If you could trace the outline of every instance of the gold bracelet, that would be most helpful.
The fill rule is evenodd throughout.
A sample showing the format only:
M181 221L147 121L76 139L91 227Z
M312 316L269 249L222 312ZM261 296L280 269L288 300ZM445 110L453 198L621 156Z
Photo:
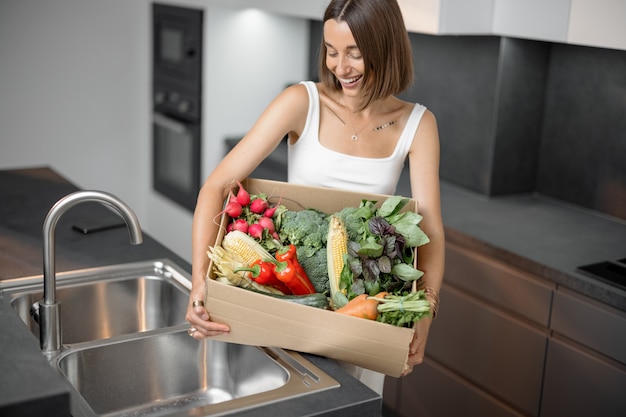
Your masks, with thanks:
M430 302L431 306L432 315L433 319L435 319L438 313L440 297L439 299L439 292L436 290L430 287L424 287L424 294L426 299Z

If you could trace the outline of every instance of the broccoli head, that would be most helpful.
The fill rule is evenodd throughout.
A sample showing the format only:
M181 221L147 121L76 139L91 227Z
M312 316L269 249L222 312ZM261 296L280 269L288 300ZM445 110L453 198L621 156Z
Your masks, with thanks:
M299 263L300 263L318 293L325 293L330 291L327 264L327 250L324 248L316 250L308 246L299 246L296 251Z
M359 207L345 207L337 213L338 217L343 221L348 237L349 241L360 242L367 234L367 222L369 218L373 217L376 212L376 207L374 206L374 202L367 201L363 201Z
M283 244L289 243L298 246L308 246L314 249L320 249L324 247L327 239L328 229L328 215L320 211L311 208L298 211L287 211L283 213L281 217L280 226L278 230L279 236Z

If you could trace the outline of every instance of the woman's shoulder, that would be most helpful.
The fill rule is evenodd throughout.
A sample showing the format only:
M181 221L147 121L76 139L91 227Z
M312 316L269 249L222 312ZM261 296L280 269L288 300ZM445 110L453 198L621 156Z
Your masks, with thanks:
M290 85L281 91L279 95L275 99L271 107L279 107L282 111L289 110L304 109L308 108L309 102L309 94L305 85L301 83Z

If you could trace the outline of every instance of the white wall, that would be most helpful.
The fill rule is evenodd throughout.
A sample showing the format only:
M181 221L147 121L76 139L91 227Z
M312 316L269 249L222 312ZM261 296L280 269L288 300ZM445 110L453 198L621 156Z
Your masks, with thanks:
M141 47L147 40L148 21L143 10L146 6L140 2L64 0L51 1L39 0L0 0L0 168L45 165L51 166L81 187L112 190L139 211L144 210L145 188L148 178L148 154L145 150L149 125L143 123L148 114L149 81L146 75L148 51Z
M105 190L119 196L135 210L145 231L187 260L191 257L191 214L153 191L151 187L150 68L150 1L103 0L0 0L0 169L49 165L81 188ZM287 83L304 79L307 72L308 28L304 20L256 13L256 18L251 13L212 5L210 1L190 0L186 2L174 0L170 3L188 4L206 8L205 109L203 175L208 175L223 154L222 141L226 136L245 133L265 106Z

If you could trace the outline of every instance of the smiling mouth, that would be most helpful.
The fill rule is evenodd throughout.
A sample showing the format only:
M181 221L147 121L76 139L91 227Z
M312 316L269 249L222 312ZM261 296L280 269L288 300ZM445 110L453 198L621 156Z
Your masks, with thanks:
M356 82L362 78L362 75L360 75L355 77L349 78L343 78L337 77L341 84L348 85L352 84Z

